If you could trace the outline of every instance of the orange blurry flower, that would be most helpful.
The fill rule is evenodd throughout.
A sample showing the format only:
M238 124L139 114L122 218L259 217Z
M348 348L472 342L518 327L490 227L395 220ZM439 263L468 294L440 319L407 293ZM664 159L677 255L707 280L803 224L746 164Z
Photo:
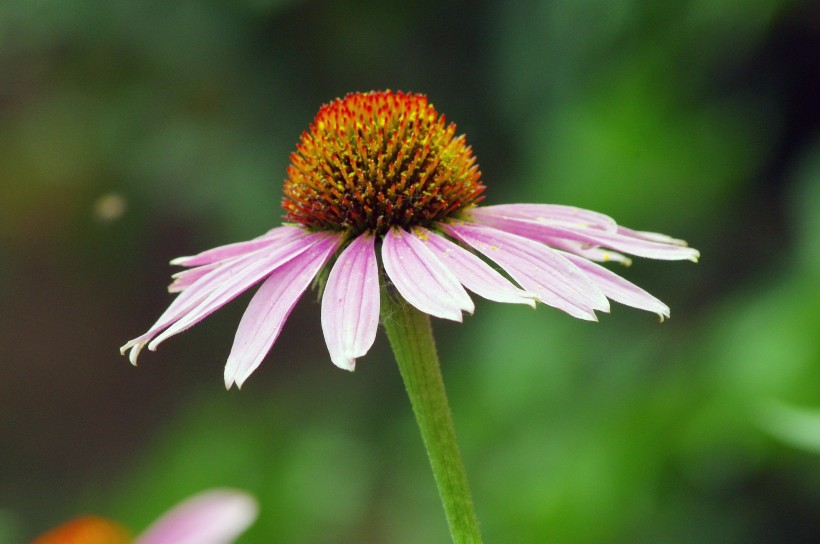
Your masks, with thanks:
M75 518L51 530L34 540L33 544L129 544L134 539L125 528L115 522L91 515Z
M258 513L258 506L254 498L243 492L227 489L215 489L195 495L176 505L158 519L136 539L118 523L94 516L84 516L76 518L51 530L34 540L33 544L225 544L231 543L254 522Z

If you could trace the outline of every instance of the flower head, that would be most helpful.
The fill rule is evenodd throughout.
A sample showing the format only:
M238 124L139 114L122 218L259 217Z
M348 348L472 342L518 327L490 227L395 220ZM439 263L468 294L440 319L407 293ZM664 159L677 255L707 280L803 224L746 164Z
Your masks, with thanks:
M215 489L192 496L165 513L137 538L133 539L125 528L115 522L94 516L83 516L72 520L38 537L33 544L139 544L229 544L244 532L257 517L258 507L255 499L245 493L226 489Z
M628 254L657 259L697 261L699 254L683 242L664 235L625 229L603 214L567 206L536 204L477 206L485 187L470 147L422 95L387 92L354 93L323 106L291 156L283 203L288 223L257 238L219 247L171 262L189 268L175 275L169 290L180 294L147 332L122 346L134 364L144 345L153 351L161 341L189 328L249 288L262 282L241 320L225 370L225 386L241 386L268 353L297 300L325 267L330 265L321 301L322 329L333 364L353 371L356 359L366 354L374 341L379 321L380 284L389 286L415 308L434 316L461 322L463 312L473 313L474 305L466 290L496 302L527 304L545 303L580 319L596 320L595 311L609 312L609 299L668 317L670 309L658 299L597 263L611 261L629 264Z
M283 203L288 220L314 230L344 231L350 237L367 231L383 234L392 227L411 228L415 226L427 226L448 218L455 212L478 202L484 189L474 156L463 135L455 137L455 124L448 124L423 95L383 92L350 95L323 106L291 156Z

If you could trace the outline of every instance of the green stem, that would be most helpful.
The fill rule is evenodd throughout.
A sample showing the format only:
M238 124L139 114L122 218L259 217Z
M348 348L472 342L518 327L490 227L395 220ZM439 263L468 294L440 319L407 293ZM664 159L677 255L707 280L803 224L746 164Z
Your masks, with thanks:
M474 544L482 541L464 467L457 442L452 418L440 369L429 317L399 298L384 293L382 301L383 324L396 359L423 439L444 509L453 541L458 544Z

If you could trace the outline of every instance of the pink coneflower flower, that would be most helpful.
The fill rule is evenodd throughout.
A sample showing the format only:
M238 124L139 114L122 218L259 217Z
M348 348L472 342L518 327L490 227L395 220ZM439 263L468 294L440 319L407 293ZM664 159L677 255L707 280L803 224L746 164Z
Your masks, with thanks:
M283 199L287 223L253 240L223 246L171 262L189 268L175 275L169 291L181 293L147 332L122 346L134 364L144 345L153 350L164 340L191 327L246 290L261 282L239 325L225 370L225 386L241 386L268 353L299 297L318 276L324 281L321 305L322 330L333 364L353 371L356 359L365 355L373 344L379 321L381 285L396 292L420 312L460 322L463 312L473 313L474 305L466 290L493 301L531 305L542 302L583 320L596 320L596 311L609 312L609 299L668 318L670 310L663 302L597 263L611 261L629 264L626 254L665 260L697 260L699 252L666 235L628 230L601 213L566 206L538 204L477 205L485 188L472 150L423 95L387 92L354 93L323 106L292 154Z
M229 544L248 528L257 517L258 507L255 499L245 493L227 489L215 489L192 496L165 513L137 538L133 539L125 528L115 522L95 516L83 516L70 521L38 537L33 544L139 544Z

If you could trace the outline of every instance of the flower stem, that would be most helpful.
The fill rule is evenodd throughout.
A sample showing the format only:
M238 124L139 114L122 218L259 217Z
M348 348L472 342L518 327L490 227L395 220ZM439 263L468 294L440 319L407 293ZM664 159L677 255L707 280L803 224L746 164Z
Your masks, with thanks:
M397 295L386 294L382 295L383 324L396 359L422 436L444 509L453 541L458 544L474 544L482 541L464 467L457 442L452 418L440 369L429 317L407 303Z

